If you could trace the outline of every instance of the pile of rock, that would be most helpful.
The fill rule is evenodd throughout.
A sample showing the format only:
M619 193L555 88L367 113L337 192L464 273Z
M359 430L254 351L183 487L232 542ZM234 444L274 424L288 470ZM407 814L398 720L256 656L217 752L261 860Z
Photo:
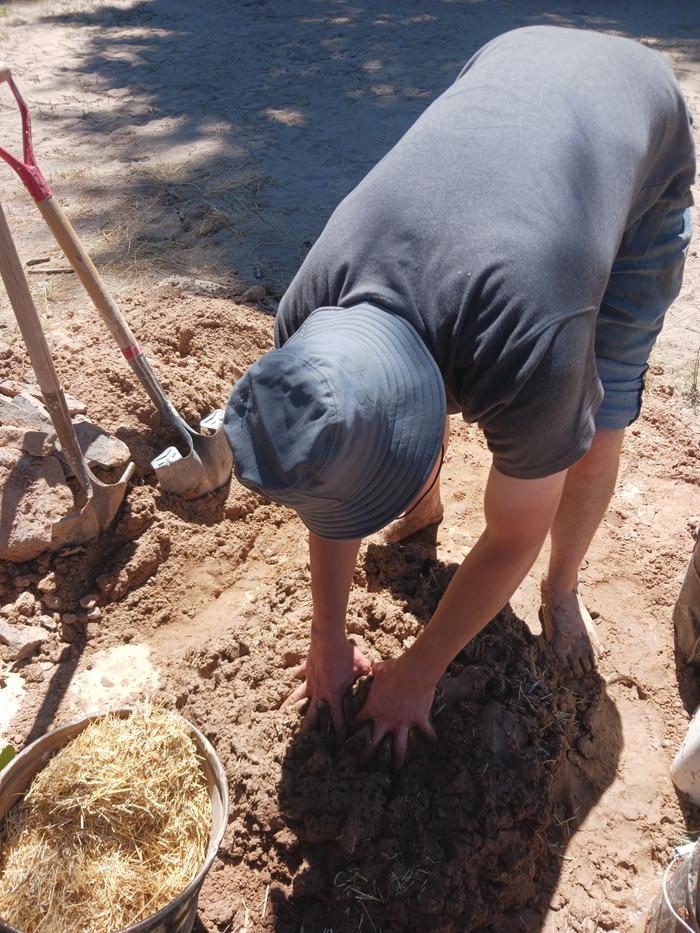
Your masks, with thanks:
M52 616L42 614L42 606L31 592L26 591L21 593L13 603L9 603L0 607L0 645L6 646L3 653L7 661L19 661L29 656L47 640L51 631L57 628Z
M74 498L66 479L72 474L62 452L38 386L13 380L0 381L0 559L23 561L32 559L50 547L52 525L73 509ZM129 461L129 449L122 441L105 431L86 417L86 404L66 395L69 409L80 445L91 468L122 469Z

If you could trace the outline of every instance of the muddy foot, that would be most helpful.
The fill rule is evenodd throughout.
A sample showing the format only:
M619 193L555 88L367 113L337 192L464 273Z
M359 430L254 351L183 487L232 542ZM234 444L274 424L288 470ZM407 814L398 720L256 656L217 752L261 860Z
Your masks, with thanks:
M435 502L430 504L424 509L417 509L404 517L400 517L370 537L370 542L384 545L396 543L405 539L430 526L441 524L443 517L443 506L439 499Z
M570 592L552 592L544 579L541 585L541 606L539 614L546 639L550 642L561 664L570 667L575 675L580 676L596 668L601 649L592 619L576 591Z

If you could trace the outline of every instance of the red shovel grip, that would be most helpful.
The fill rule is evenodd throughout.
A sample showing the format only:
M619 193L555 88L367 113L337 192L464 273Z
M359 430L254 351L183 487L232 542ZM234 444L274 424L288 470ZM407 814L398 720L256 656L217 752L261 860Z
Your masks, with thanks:
M20 111L22 127L23 156L21 160L0 146L0 157L14 170L33 198L37 203L51 197L53 193L51 189L36 163L32 145L31 122L28 108L12 77L10 67L0 62L0 83L7 83L14 96Z

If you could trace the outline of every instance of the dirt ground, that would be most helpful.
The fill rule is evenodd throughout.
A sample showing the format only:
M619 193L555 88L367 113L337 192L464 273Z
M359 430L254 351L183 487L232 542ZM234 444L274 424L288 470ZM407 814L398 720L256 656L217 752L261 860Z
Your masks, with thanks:
M88 404L88 414L128 444L137 470L113 530L91 546L21 564L0 563L0 605L28 591L57 624L38 654L13 668L0 662L0 736L20 746L61 721L150 693L183 712L210 737L229 773L231 824L200 899L199 931L548 931L640 930L674 846L700 831L699 815L676 797L668 770L700 691L675 663L671 612L690 553L690 525L700 514L698 383L700 261L691 245L684 288L655 351L641 418L627 434L618 489L582 573L582 591L605 647L599 673L578 681L561 675L539 629L537 590L546 552L506 609L453 663L435 701L436 749L416 739L408 764L397 777L388 770L387 750L363 765L353 745L336 753L327 728L301 737L296 714L278 711L306 646L311 605L303 529L293 513L267 503L235 484L198 502L184 503L160 492L148 463L170 439L69 273L32 270L31 283L66 389ZM539 21L588 26L639 38L669 54L692 109L700 110L700 17L696 4L473 2L244 2L36 0L0 6L0 41L35 116L35 145L41 163L180 410L192 422L223 404L236 377L270 345L275 301L332 209L486 39L511 27ZM489 458L479 431L452 418L453 436L444 469L446 518L437 535L386 548L366 543L361 551L349 612L349 631L373 658L394 656L416 636L482 526L481 500ZM52 270L66 266L20 187L7 172L3 199L24 260L48 257ZM30 368L4 296L0 296L1 378L24 378ZM0 130L6 140L17 120L3 91ZM100 618L86 621L79 599L97 593ZM241 297L254 284L266 286L266 297L252 304Z

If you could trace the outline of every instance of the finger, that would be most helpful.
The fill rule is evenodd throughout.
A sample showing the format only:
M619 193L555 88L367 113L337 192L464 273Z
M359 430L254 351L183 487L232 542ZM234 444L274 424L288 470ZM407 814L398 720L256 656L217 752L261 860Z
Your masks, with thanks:
M406 756L408 741L408 727L401 726L393 735L393 766L394 770L399 770L403 764Z
M343 695L341 703L344 722L351 727L354 727L355 709L354 699L352 689L348 689Z
M306 682L293 689L294 690L281 705L280 709L284 709L297 703L306 697L308 687Z
M348 731L342 708L342 704L335 703L331 705L331 713L335 735L338 743L342 743L346 740Z
M307 663L306 661L293 670L293 677L300 679L306 679Z
M349 752L361 758L364 753L371 749L371 724L365 723L350 733L345 745Z
M366 762L372 757L387 734L388 730L375 722L370 736L369 743L367 747L360 757L361 761Z
M312 698L307 711L302 722L301 732L306 733L313 729L318 720L319 710L319 700L316 698Z
M596 667L595 661L595 657L592 651L587 651L582 659L582 663L585 673L590 673Z
M417 727L424 736L428 739L434 742L438 742L438 738L434 728L428 719L423 722L417 724Z

